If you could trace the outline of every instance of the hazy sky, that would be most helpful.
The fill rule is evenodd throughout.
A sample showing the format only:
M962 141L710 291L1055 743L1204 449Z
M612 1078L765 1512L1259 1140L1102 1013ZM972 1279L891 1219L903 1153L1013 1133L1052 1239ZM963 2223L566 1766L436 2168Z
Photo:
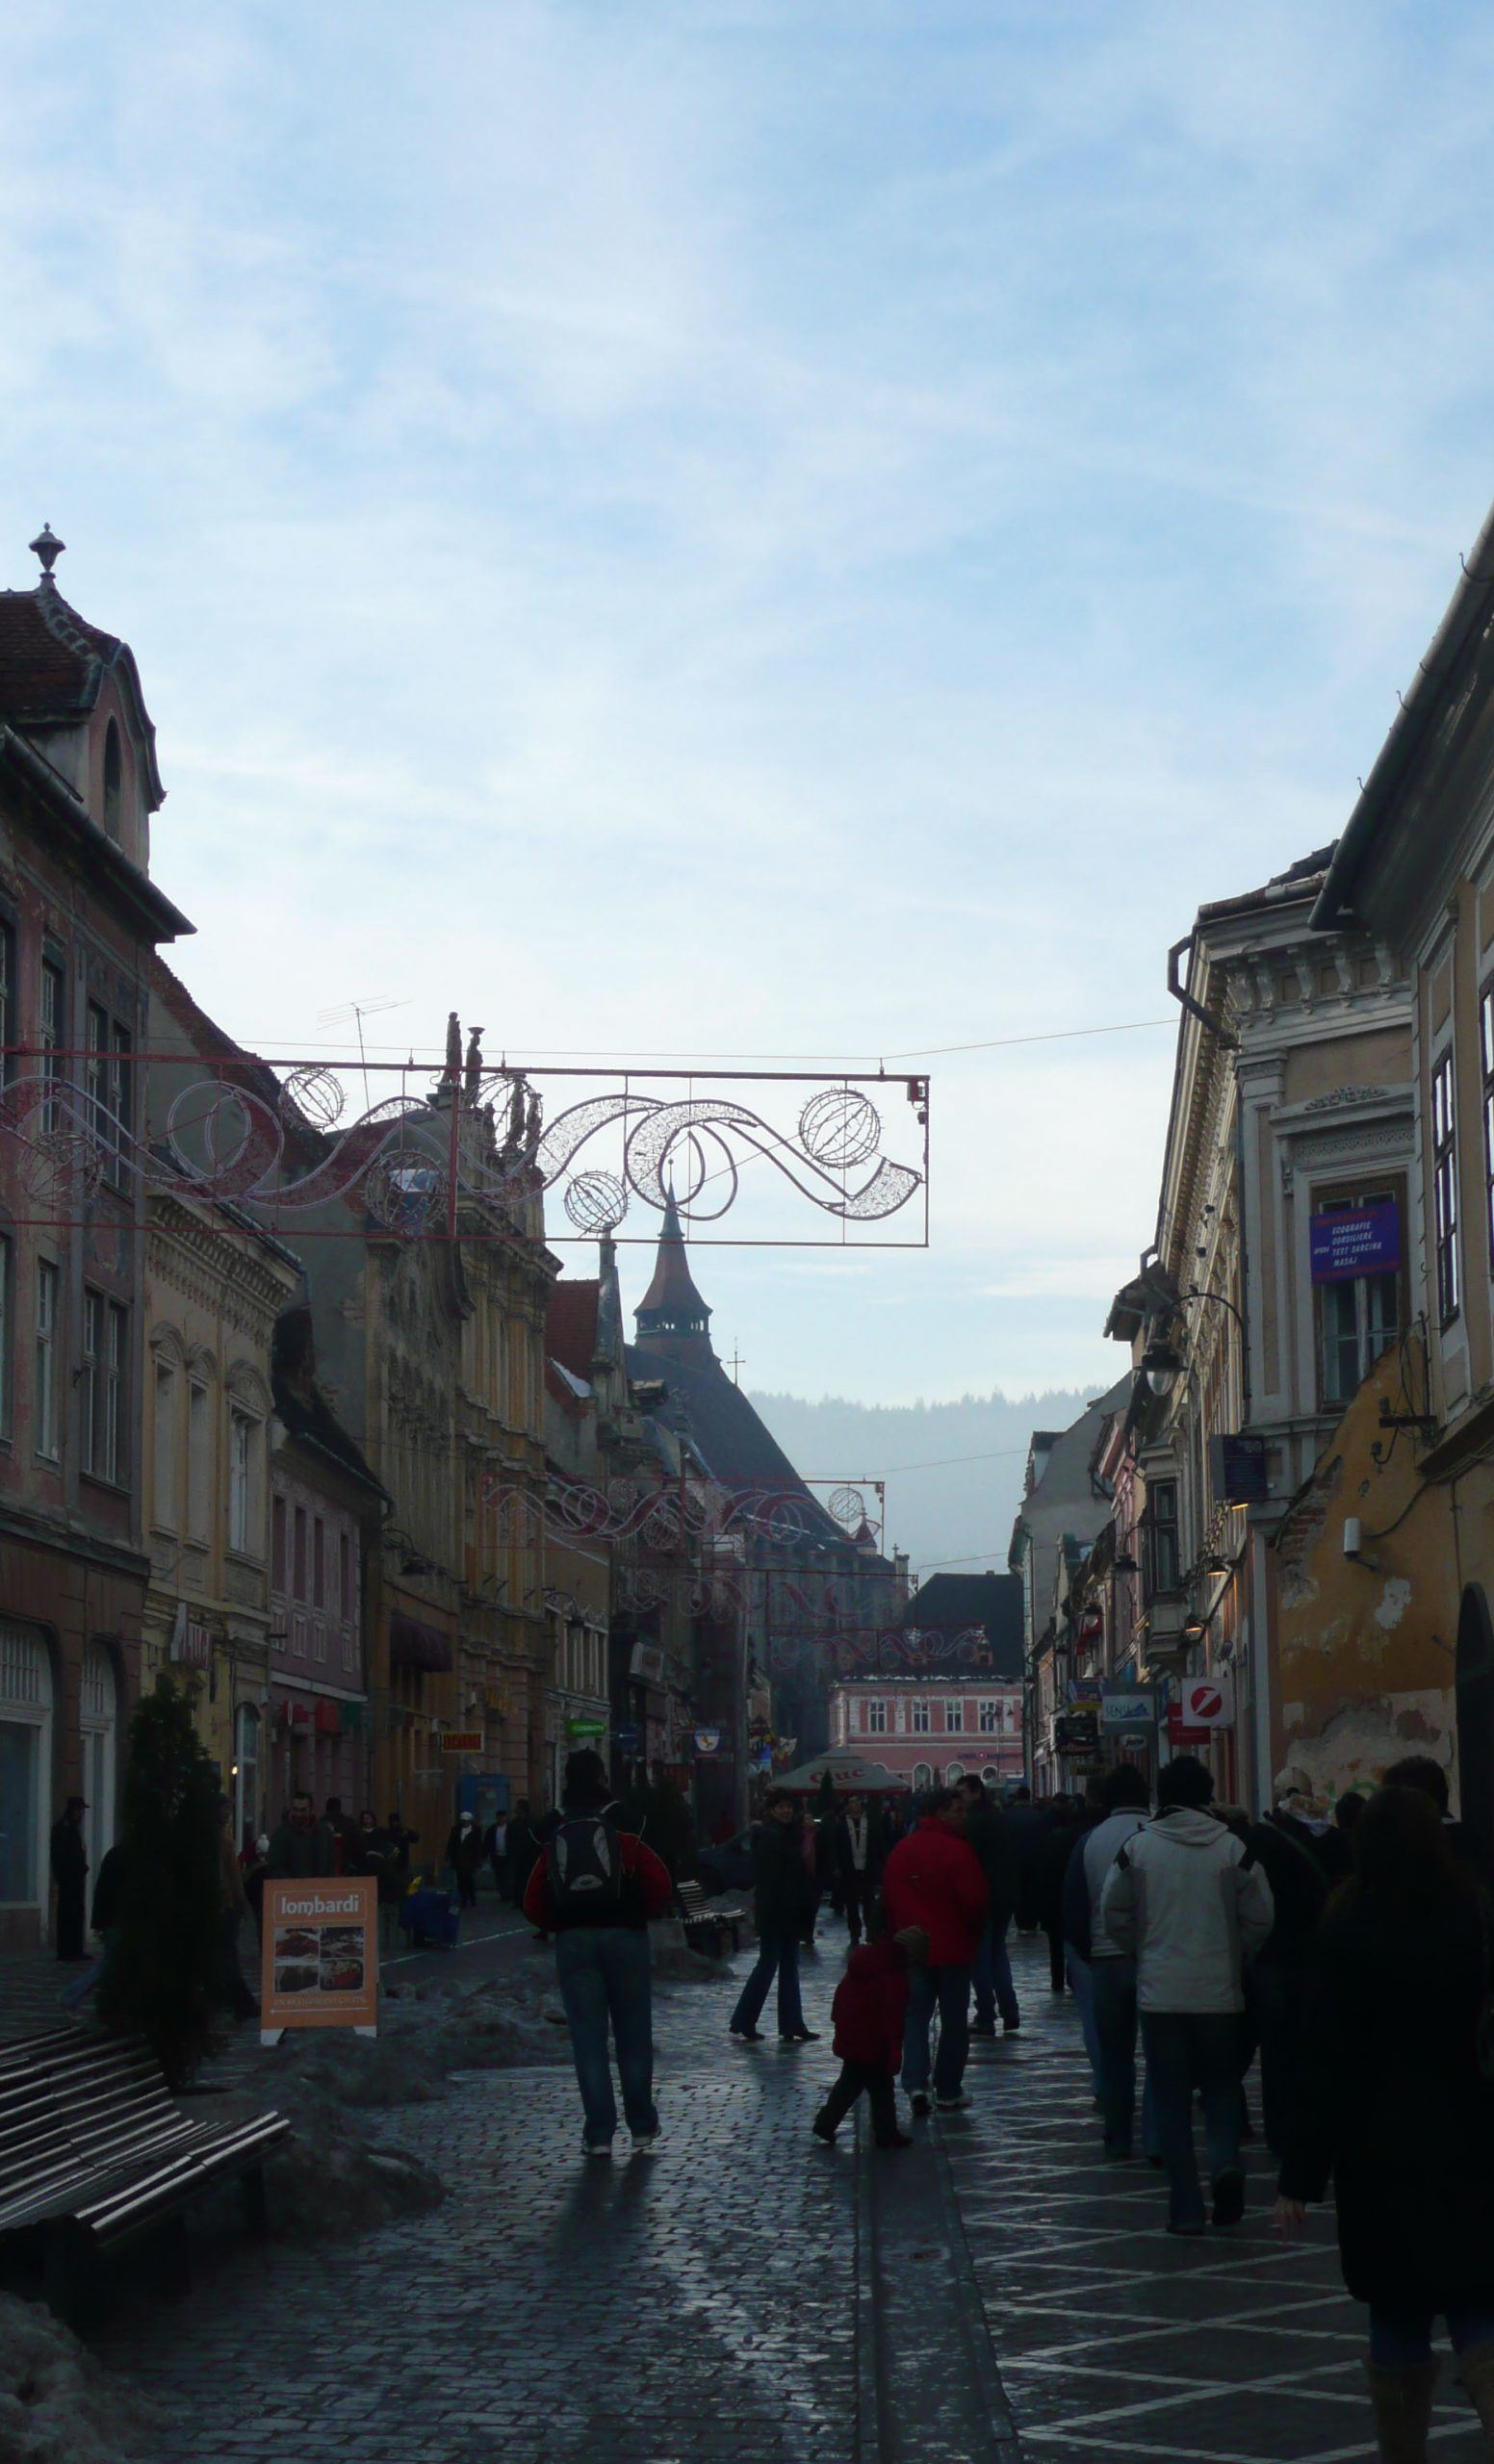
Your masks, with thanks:
M879 1055L1165 1017L1164 955L1201 900L1248 887L1339 829L1494 494L1489 252L1494 20L1482 7L892 0L355 0L10 4L0 96L0 583L30 586L26 541L45 516L68 541L64 592L138 651L168 787L153 869L199 928L177 961L192 988L242 1040L310 1045L338 1003L398 997L381 1032L428 1048L453 1004L508 1049ZM700 1276L749 1384L889 1400L1113 1378L1104 1307L1152 1230L1172 1030L934 1059L934 1247L879 1258L716 1250Z

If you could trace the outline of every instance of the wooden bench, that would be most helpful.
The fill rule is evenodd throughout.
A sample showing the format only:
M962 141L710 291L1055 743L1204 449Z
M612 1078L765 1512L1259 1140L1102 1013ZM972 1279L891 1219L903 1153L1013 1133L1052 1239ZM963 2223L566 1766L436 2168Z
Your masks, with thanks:
M42 2288L50 2307L76 2325L97 2307L98 2260L146 2233L160 2242L164 2280L177 2290L185 2283L185 2207L220 2180L240 2175L251 2227L265 2230L264 2157L290 2131L290 2123L274 2111L235 2122L193 2121L173 2105L153 2054L141 2040L110 2039L71 2025L0 2047L0 2238L24 2234L39 2242Z
M697 1933L703 1939L708 1937L718 1947L723 1934L730 1932L734 1953L739 1948L740 1929L746 1918L746 1912L740 1909L720 1907L708 1902L700 1883L687 1881L678 1884L677 1889L686 1939Z

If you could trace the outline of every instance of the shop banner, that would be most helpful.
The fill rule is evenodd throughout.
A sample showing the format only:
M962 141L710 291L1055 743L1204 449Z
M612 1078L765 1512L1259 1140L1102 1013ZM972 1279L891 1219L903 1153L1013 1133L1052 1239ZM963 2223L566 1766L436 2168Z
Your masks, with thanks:
M264 1886L261 2041L274 2042L286 2028L347 2026L366 2035L376 2035L378 1972L377 1883L372 1875L346 1878L269 1879Z
M1154 1726L1156 1715L1155 1694L1148 1688L1107 1688L1100 1705L1100 1725L1104 1732L1149 1731Z
M1311 1280L1315 1285L1399 1270L1401 1261L1399 1208L1393 1200L1351 1209L1312 1214L1310 1218Z

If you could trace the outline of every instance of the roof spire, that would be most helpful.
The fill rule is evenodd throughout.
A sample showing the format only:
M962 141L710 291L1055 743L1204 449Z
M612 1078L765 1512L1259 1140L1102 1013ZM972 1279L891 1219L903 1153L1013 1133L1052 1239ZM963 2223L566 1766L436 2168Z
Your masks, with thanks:
M44 583L54 582L53 568L57 558L65 549L65 544L53 533L49 523L44 523L40 532L29 544L31 552L37 555L42 566L42 578Z
M639 1336L696 1336L708 1339L711 1311L696 1289L690 1272L672 1182L666 1188L663 1218L653 1278L635 1315Z

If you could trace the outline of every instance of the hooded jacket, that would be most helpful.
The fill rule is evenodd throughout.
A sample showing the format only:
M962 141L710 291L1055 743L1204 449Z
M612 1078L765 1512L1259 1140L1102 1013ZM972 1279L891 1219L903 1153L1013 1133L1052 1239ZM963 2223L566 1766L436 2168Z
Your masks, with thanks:
M889 1854L883 1877L884 1916L888 1932L893 1935L913 1925L923 1929L929 1939L928 1963L931 1967L971 1965L977 1953L989 1907L989 1889L976 1854L966 1839L934 1816L925 1817Z
M902 1945L886 1936L854 1950L833 1999L834 2051L840 2060L897 2072L901 2063L908 1998L907 1956Z
M1120 1848L1101 1891L1100 1922L1118 1952L1136 1956L1139 2010L1153 2014L1229 2014L1244 2009L1243 1970L1271 1932L1275 1912L1270 1886L1254 1856L1227 1828L1198 1808L1171 1807Z
M1101 1894L1116 1855L1151 1818L1146 1808L1127 1807L1117 1810L1080 1837L1070 1855L1064 1885L1064 1930L1067 1940L1090 1963L1122 1956L1109 1936L1101 1916Z

